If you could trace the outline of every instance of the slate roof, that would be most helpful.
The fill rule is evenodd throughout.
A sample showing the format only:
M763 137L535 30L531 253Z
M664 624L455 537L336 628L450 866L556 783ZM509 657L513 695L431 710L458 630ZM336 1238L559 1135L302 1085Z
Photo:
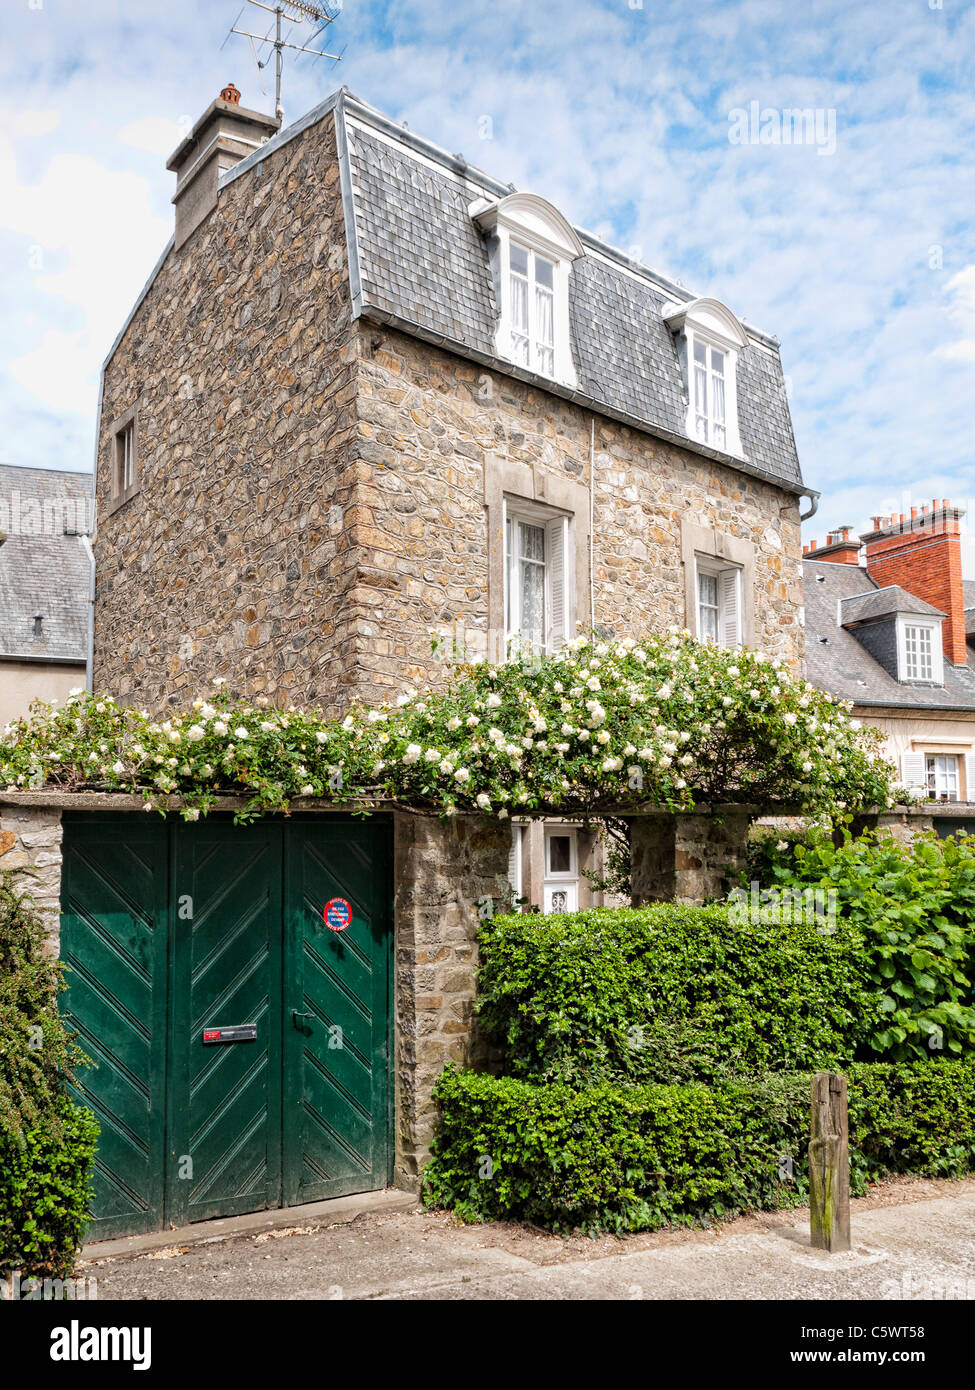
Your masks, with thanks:
M803 567L807 679L817 687L860 705L898 707L922 710L975 710L975 669L944 662L944 687L918 686L899 682L837 621L840 602L873 590L881 592L862 567L816 560L804 560Z
M841 623L846 625L902 613L945 616L944 612L895 584L880 588L875 588L841 600Z
M468 166L456 173L457 158L448 156L444 168L431 168L428 161L444 154L423 141L425 160L418 158L416 137L390 144L391 121L348 96L346 100L350 198L361 287L360 312L374 312L494 363L500 370L517 371L497 358L493 344L499 313L484 239L467 211L479 195L491 199L511 190ZM687 443L683 381L674 340L662 316L694 297L577 228L588 254L573 263L570 279L570 327L579 396L655 433ZM749 470L798 490L803 487L778 349L771 339L753 332L738 359L739 431ZM365 128L379 115L382 131ZM710 452L740 467L732 457Z
M677 351L662 316L697 296L577 227L587 255L573 263L570 279L570 325L578 386L575 390L536 376L495 356L494 341L498 310L486 245L467 208L480 198L497 199L514 189L421 138L342 88L223 175L222 188L332 112L336 114L341 185L355 314L377 319L491 366L494 370L523 378L650 433L801 494L811 492L802 483L777 340L747 324L748 345L740 351L738 365L739 426L744 462L688 438L685 431L685 398Z
M0 528L8 537L0 547L0 656L25 660L70 660L85 663L87 646L89 562L84 545L77 535L64 535L65 525L90 527L92 474L0 465ZM34 615L43 615L41 640L33 638Z

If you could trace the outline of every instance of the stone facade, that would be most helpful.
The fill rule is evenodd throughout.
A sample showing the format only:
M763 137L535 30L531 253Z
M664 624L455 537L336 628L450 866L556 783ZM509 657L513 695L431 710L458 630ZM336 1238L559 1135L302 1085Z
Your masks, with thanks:
M488 580L493 546L485 509L486 480L497 465L521 471L536 498L576 491L578 624L622 635L689 623L682 530L703 527L749 548L751 603L746 629L759 650L801 666L798 498L789 492L394 330L353 317L333 115L329 115L227 184L214 211L178 252L170 251L106 367L99 450L95 686L154 708L188 700L218 674L249 694L343 711L353 698L382 699L405 683L436 679L430 632L446 629L467 654L484 654L494 624ZM113 425L135 407L139 480L133 497L110 512Z
M104 377L97 483L99 509L94 684L122 699L158 707L190 700L211 677L222 674L250 694L334 706L347 704L355 679L356 622L350 605L357 583L357 490L368 484L372 471L356 462L356 357L359 339L353 327L333 127L326 122L223 190L216 210L180 250L169 254L111 358ZM113 423L134 406L139 478L133 497L112 512Z
M740 871L745 870L749 827L754 814L741 807L716 808L711 815L703 807L698 813L681 815L650 815L631 818L632 901L634 906L656 901L676 901L696 903L725 896Z
M8 803L0 799L0 870L17 871L16 886L30 894L47 926L49 947L52 955L58 955L60 936L61 846L62 841L61 812L58 808Z
M433 1088L447 1061L465 1065L483 1055L474 1028L475 975L477 960L478 899L504 900L507 890L507 862L510 837L506 822L460 816L447 822L431 817L400 815L396 818L395 845L396 904L395 977L396 1078L395 1083L395 1172L398 1185L415 1187L428 1154L437 1119Z

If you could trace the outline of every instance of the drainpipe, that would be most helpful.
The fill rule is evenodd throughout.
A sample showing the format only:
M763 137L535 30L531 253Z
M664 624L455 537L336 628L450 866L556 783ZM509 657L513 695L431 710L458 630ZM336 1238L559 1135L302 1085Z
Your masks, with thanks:
M800 512L799 519L801 523L810 519L816 514L821 494L815 491L810 491L802 495L808 496L810 503L810 507L808 511L804 513Z
M94 613L95 597L95 561L90 536L86 534L81 534L80 539L89 560L89 582L86 660L86 691L91 692L93 688Z
M595 417L591 416L590 468L589 473L589 571L590 605L590 628L592 634L595 630L594 581L594 429Z

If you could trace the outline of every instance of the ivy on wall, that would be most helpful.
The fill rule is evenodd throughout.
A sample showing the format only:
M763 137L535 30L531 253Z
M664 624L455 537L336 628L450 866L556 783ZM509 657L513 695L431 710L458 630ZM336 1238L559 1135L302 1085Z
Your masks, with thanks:
M343 720L234 698L219 678L210 697L161 721L146 710L122 707L109 696L74 692L63 705L36 705L29 718L8 725L0 738L0 785L8 789L46 788L108 790L142 794L147 809L166 809L172 797L181 797L183 816L196 820L222 793L246 796L249 814L285 810L302 797L343 803L379 800L445 812L596 814L650 806L687 811L702 801L784 806L827 815L892 804L894 768L880 756L881 735L850 717L849 707L792 675L786 666L747 650L718 648L675 629L654 637L607 642L581 637L545 660L457 666L436 691L409 689L393 704L353 708Z

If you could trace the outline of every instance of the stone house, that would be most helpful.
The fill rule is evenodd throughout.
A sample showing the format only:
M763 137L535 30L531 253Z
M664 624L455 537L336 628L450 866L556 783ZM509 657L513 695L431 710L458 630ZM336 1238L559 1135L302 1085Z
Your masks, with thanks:
M818 686L853 702L855 715L884 732L887 755L897 764L903 784L922 798L945 803L975 803L975 589L961 578L961 510L946 499L936 499L905 514L873 517L873 528L856 537L849 526L805 547L803 564L808 678ZM954 827L947 810L938 823L947 831Z
M580 628L633 636L672 622L724 644L749 643L801 670L799 500L804 495L776 342L712 298L699 298L570 224L552 204L497 181L340 90L285 131L226 89L174 152L176 231L112 349L103 370L98 441L94 687L156 709L191 700L218 676L247 696L342 711L354 700L379 701L439 676L430 633L440 633L451 655L495 661L555 649ZM593 844L580 827L457 816L450 821L382 808L364 820L325 804L235 827L229 798L198 824L142 815L140 797L0 793L0 828L15 855L57 860L62 954L74 971L65 1007L101 1067L83 1082L103 1125L95 1201L103 1234L416 1182L436 1123L432 1087L445 1062L478 1057L473 1004L477 911L514 884L544 908L585 906ZM710 896L741 859L749 816L744 808L633 818L634 898Z
M32 700L62 700L72 688L84 686L89 643L91 562L88 538L92 528L92 474L66 470L0 465L0 725L27 714Z
M777 343L712 298L700 298L572 225L552 204L489 177L340 90L287 130L241 106L232 86L207 111L168 162L177 175L175 233L105 362L100 402L94 686L154 708L191 698L216 675L250 695L341 711L353 700L377 701L437 676L430 634L440 632L443 652L497 660L513 648L549 651L580 629L634 635L671 623L802 666L799 501L804 493ZM569 826L516 830L511 873L525 895L547 907L585 905L594 839Z

